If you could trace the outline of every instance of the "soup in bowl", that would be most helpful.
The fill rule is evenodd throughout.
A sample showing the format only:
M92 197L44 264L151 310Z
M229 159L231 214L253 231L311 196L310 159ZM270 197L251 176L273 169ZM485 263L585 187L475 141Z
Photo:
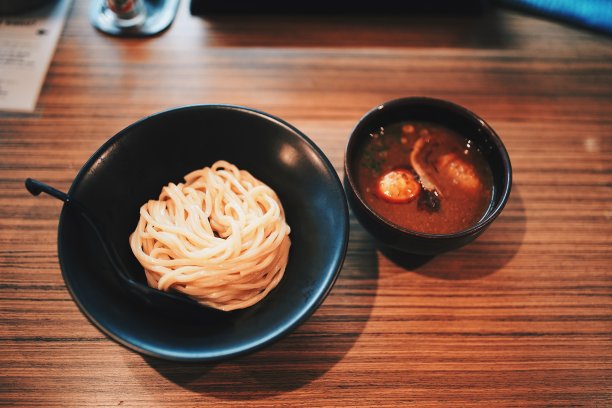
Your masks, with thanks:
M350 205L356 217L367 230L384 245L409 253L434 254L457 248L470 242L483 232L502 210L509 196L511 184L511 165L506 149L494 130L475 114L453 103L429 98L405 98L386 103L375 108L363 117L351 134L345 155L345 187Z

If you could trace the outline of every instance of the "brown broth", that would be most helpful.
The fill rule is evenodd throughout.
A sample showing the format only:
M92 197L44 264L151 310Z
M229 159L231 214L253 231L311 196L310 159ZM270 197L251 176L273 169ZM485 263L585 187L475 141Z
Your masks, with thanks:
M357 179L360 195L374 211L391 222L413 231L438 234L457 232L465 229L476 223L483 217L490 205L492 192L492 178L491 171L480 151L468 140L448 128L436 124L424 122L403 122L387 126L370 135L370 139L362 148L357 157L358 174ZM389 202L376 193L381 176L394 169L407 169L423 187L418 198L408 202L399 203ZM438 205L431 205L431 200L426 200L427 196L434 199ZM418 169L425 176L420 178ZM415 158L415 164L410 159Z

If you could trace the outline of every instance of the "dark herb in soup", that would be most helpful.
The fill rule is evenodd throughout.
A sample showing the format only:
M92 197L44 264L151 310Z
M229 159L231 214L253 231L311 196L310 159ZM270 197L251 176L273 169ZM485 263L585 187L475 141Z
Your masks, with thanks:
M470 140L443 126L425 122L404 122L386 126L371 134L370 139L362 148L357 158L358 170L358 184L361 196L375 212L392 222L410 230L429 233L451 233L466 229L480 220L489 208L492 192L492 178L491 171L480 151Z

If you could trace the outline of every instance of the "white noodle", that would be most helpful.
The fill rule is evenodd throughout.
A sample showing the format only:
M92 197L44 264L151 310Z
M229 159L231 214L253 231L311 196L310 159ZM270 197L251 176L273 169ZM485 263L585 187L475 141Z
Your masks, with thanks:
M287 263L290 244L290 227L286 224L284 210L275 192L269 187L248 173L225 161L219 161L208 167L194 171L185 176L185 183L176 184L171 183L163 188L158 200L151 200L141 207L138 225L130 237L130 245L134 254L145 270L149 286L165 291L172 289L186 294L204 305L227 311L249 307L264 298L282 279Z

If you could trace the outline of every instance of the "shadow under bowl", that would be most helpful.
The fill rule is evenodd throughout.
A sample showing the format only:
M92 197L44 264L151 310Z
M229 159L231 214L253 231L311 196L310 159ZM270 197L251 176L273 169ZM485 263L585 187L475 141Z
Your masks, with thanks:
M86 316L104 333L129 348L154 357L183 361L210 361L224 359L257 350L288 334L311 315L323 301L333 286L343 263L348 241L348 210L342 186L335 170L320 149L301 132L280 119L252 109L226 105L195 105L172 109L145 118L124 129L105 143L81 169L70 188L69 195L88 209L104 229L128 270L137 272L135 279L145 283L144 271L132 253L127 240L138 222L140 206L150 199L157 199L162 188L170 182L178 183L191 171L224 159L249 172L276 191L284 207L292 243L285 275L277 287L264 299L252 307L231 313L227 317L206 324L154 310L135 300L117 279L95 238L77 215L65 205L60 216L58 235L58 253L64 280L75 301Z
M421 97L408 97L387 102L372 109L360 120L350 135L345 154L344 171L344 186L349 204L355 216L366 230L383 245L402 252L421 255L433 255L449 251L465 245L477 238L493 222L503 209L509 197L512 181L512 171L509 156L500 138L488 124L475 114L465 108L445 100ZM493 178L493 183L491 203L487 211L481 219L469 228L454 233L434 234L413 231L392 222L376 212L366 203L359 190L357 177L358 155L372 133L378 131L382 127L405 121L424 121L444 126L471 140L473 144L479 148L491 170Z

